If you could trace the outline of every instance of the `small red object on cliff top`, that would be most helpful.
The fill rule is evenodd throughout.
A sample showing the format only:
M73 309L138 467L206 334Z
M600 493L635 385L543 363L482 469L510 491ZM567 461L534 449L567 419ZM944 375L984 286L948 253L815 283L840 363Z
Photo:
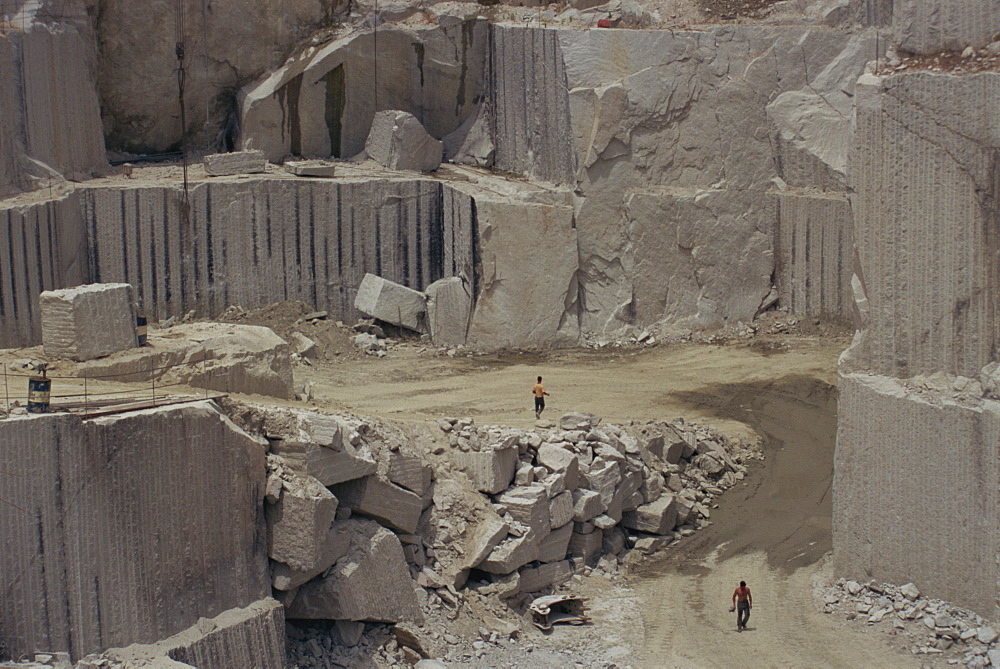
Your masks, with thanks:
M611 20L609 19L600 19L596 25L600 28L610 28L612 27Z

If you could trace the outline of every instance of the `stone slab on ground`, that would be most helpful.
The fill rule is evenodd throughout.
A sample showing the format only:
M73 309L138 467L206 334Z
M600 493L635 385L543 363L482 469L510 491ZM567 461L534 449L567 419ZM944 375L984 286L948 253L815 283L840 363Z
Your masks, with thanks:
M132 382L149 382L151 368L158 384L183 383L195 387L225 392L265 395L287 399L294 397L291 357L288 344L271 330L266 327L217 323L191 323L149 332L148 346L134 348L82 364L70 371L78 376L89 375L121 376Z
M466 344L473 303L472 287L462 277L448 277L434 282L425 289L427 297L427 320L432 342L441 345L457 346Z
M339 560L324 578L312 581L302 587L286 614L289 619L311 619L398 622L402 620L423 621L421 612L399 540L392 532L369 520L351 519L338 522L338 529L350 546L350 550Z
M294 477L291 482L285 481L278 502L267 506L269 557L300 571L309 571L315 568L323 552L323 547L337 510L338 500L318 481L310 477Z
M133 292L130 284L120 283L94 284L42 292L39 298L41 317L43 346L46 356L84 361L102 357L137 346L136 325L136 315L133 308Z
M309 161L286 161L284 164L285 171L296 176L309 177L331 178L335 176L336 169L336 165L331 162L315 160Z
M443 146L442 142L430 136L416 117L407 112L396 110L385 110L376 113L365 146L365 151L369 157L388 169L397 170L413 170L427 172L434 171L440 166L443 153Z
M262 173L266 171L267 160L263 151L248 150L228 153L212 154L204 156L203 164L206 173L211 176L228 176L242 174Z
M380 320L416 331L425 330L426 314L426 297L423 293L375 275L367 273L358 288L354 303L355 308L367 315Z
M398 531L410 534L415 534L423 507L422 499L417 495L396 485L384 481L373 475L332 486L331 490L343 506L357 513L371 517Z

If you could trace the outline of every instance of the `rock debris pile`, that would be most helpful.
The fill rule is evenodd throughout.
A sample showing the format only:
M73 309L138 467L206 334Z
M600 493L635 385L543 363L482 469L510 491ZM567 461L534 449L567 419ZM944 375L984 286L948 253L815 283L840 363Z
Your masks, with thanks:
M925 597L912 582L901 586L872 582L865 584L852 580L839 579L822 594L825 612L843 614L847 619L892 628L892 633L905 636L913 654L920 655L932 655L949 654L948 663L974 668L1000 665L1000 634L981 617L970 611L952 606L943 601Z
M378 646L390 661L414 661L448 652L449 642L434 631L444 628L430 621L457 617L459 609L473 609L491 622L483 645L516 638L520 626L503 620L522 613L533 598L597 567L610 575L708 524L715 497L744 477L747 461L756 456L756 444L725 440L713 430L676 421L618 427L587 413L566 413L556 426L530 430L475 425L471 418L448 418L418 429L354 417L255 406L226 401L226 412L246 431L264 436L270 444L265 510L273 591L291 621L300 621L291 636L289 658L300 666L321 666L336 654L339 662L354 654L368 623L394 623L392 640ZM368 626L370 646L386 629ZM432 653L411 638L438 649Z

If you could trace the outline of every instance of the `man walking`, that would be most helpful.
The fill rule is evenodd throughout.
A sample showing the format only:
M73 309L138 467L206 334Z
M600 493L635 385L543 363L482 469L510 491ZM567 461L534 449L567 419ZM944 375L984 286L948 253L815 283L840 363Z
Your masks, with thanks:
M739 587L735 589L732 598L733 606L730 611L737 610L737 631L740 632L746 629L746 625L749 619L752 606L752 596L750 590L747 586L745 581L740 581Z
M536 419L540 419L541 414L545 407L545 403L544 396L550 395L545 390L542 384L542 376L537 376L537 382L532 389L532 393L534 396Z

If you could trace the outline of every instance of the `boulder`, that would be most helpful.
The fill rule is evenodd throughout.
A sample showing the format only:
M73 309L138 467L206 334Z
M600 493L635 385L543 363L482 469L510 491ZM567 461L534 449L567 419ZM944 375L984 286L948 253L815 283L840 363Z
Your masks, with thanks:
M571 537L568 545L567 554L574 557L579 557L586 563L593 563L600 556L603 543L603 533L599 532L591 532L586 534L582 534L574 531Z
M316 342L302 334L298 332L293 332L289 337L290 343L295 353L306 358L317 358L317 349Z
M416 117L407 112L396 110L385 110L375 114L365 146L365 151L369 157L388 169L397 170L411 170L427 172L436 170L442 161L443 143L430 136Z
M338 506L338 500L318 481L310 477L294 477L292 481L285 481L278 503L267 506L266 515L268 525L269 555L272 559L286 564L297 570L308 571L314 568L321 557L325 540Z
M421 497L396 485L384 481L373 475L332 486L331 489L343 506L351 509L352 513L358 513L376 519L389 527L405 533L412 534L416 532L423 506Z
M312 568L305 570L297 569L281 562L272 562L272 585L276 590L285 591L290 591L306 583L316 576L324 572L345 554L349 550L350 546L343 521L334 521L327 532Z
M341 441L338 436L335 447L326 447L315 443L289 440L277 440L272 442L272 451L285 459L292 469L316 479L325 486L330 486L347 481L364 477L374 473L377 467L375 461L365 452Z
M366 272L359 287L354 302L355 308L367 315L395 325L417 331L424 330L426 311L426 298L424 294L402 285Z
M573 520L577 522L586 522L606 510L607 504L603 502L601 495L595 491L583 489L572 490L574 506Z
M478 491L490 494L496 494L506 489L513 479L518 461L518 446L515 444L499 445L479 451L470 451L466 452L455 450L450 451L451 461L468 476L473 487Z
M426 288L427 302L427 321L432 341L436 344L454 346L465 345L472 311L473 299L471 288L466 280L460 277L448 277L434 282Z
M552 530L548 535L539 542L539 548L536 560L540 562L551 562L562 560L567 554L569 543L573 532L574 524L568 523L557 529Z
M406 565L399 540L392 532L369 520L351 519L339 523L344 539L351 546L346 553L323 578L312 581L303 586L285 615L292 619L313 619L394 622L405 620L422 622L422 616L412 580Z
M493 515L476 524L466 543L466 568L475 567L488 557L493 550L508 534L509 526L498 517Z
M480 570L495 574L508 574L537 558L539 554L540 540L538 533L531 529L520 537L509 536L495 547L488 557L477 566Z
M129 284L119 283L93 284L71 288L42 292L39 298L43 347L46 356L83 361L102 357L137 346L136 315L133 309L132 288Z
M569 579L573 574L572 562L567 560L538 565L533 567L525 567L520 570L520 592L538 592L549 586L562 583Z
M558 528L570 523L573 519L575 510L574 508L573 495L571 491L565 491L553 497L549 502L549 520L551 528Z
M560 419L560 427L564 430L579 430L588 431L595 427L601 422L601 418L589 413L577 412L567 412Z
M171 660L202 669L227 669L231 667L270 666L282 666L285 662L285 641L284 608L273 598L265 598L246 607L228 610L211 619L203 619L189 630L160 642L159 646L166 648L166 654Z
M672 531L677 524L678 514L678 508L677 499L674 495L666 494L659 499L651 503L639 506L635 511L624 513L622 523L628 528L652 534L664 535Z
M388 477L390 481L419 495L423 496L430 486L432 481L432 469L419 458L415 456L394 452L389 455Z
M576 489L579 484L579 457L568 449L549 443L544 443L539 447L536 460L538 464L552 472L565 474L565 489Z
M543 537L549 533L550 527L550 512L549 501L544 487L537 485L513 487L497 497L496 501L505 507L514 519L532 529L539 537Z
M203 161L205 172L211 176L226 176L242 174L261 173L266 172L267 160L263 151L247 150L235 152L206 155Z
M586 482L586 487L599 493L605 508L610 504L615 492L616 488L621 481L621 471L619 466L614 460L605 460L601 458L595 458L584 478Z

